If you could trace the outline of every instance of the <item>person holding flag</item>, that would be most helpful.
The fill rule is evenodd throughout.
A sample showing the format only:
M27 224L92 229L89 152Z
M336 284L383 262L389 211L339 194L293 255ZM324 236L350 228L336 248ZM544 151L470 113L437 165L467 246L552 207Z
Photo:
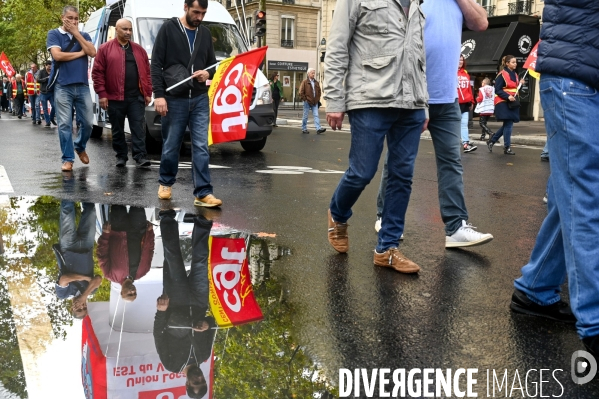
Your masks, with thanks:
M208 0L185 0L184 7L185 14L181 18L174 17L165 21L157 35L152 54L151 72L156 112L162 116L162 126L163 146L160 167L158 197L163 200L171 199L173 186L178 172L179 154L186 128L189 125L192 145L192 173L195 200L193 205L205 207L216 207L222 205L222 201L214 196L209 171L208 130L210 111L207 81L213 77L214 69L206 70L207 67L216 64L216 60L210 30L200 25L207 11ZM191 76L191 80L173 89L171 84L180 82L181 70Z

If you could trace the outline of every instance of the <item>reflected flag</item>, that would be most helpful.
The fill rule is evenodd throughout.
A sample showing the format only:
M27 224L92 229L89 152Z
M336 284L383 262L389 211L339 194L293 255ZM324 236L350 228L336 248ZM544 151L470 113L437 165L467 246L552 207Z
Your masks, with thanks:
M220 62L209 88L210 120L208 136L208 145L239 140L246 138L249 112L256 73L259 66L266 54L267 45L226 59Z
M540 75L535 69L536 68L537 56L537 52L540 41L541 40L539 40L532 50L526 61L523 66L524 69L528 69L528 73L533 77L537 79L541 76Z
M246 241L242 238L211 237L209 245L210 250L208 266L209 284L209 301L211 311L218 326L225 328L261 320L263 319L263 315L254 295L246 253Z
M10 62L8 58L4 52L3 51L0 55L0 67L9 78L15 75L16 73Z

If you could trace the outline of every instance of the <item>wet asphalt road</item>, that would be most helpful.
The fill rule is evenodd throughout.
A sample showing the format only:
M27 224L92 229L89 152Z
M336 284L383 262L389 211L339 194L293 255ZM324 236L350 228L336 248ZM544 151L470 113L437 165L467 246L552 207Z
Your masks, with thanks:
M490 244L466 250L445 250L444 232L438 209L436 173L432 143L422 139L418 156L402 251L422 268L418 276L404 275L372 266L372 251L377 241L374 227L379 173L363 193L349 222L350 252L340 256L329 245L326 238L326 213L330 199L342 172L346 169L350 135L328 131L325 135L301 135L299 128L277 128L270 137L262 153L245 154L237 142L211 148L211 173L215 195L224 201L220 222L238 229L275 234L274 242L292 251L271 272L284 283L294 310L294 331L302 345L333 381L337 381L340 368L453 368L478 368L478 397L542 397L532 393L540 374L532 373L528 381L528 394L522 395L519 390L487 396L487 368L502 374L507 368L510 387L517 369L523 386L528 369L551 369L561 384L545 372L542 395L569 398L599 398L598 380L582 386L574 385L570 376L570 359L573 352L583 348L572 326L511 314L508 307L513 288L512 283L527 260L546 210L542 201L550 165L539 161L540 148L513 148L517 155L509 158L500 152L490 154L484 147L463 156L466 198L471 224L496 237ZM60 173L60 152L56 130L33 127L29 121L7 120L0 120L0 165L5 166L16 196L52 196L92 202L160 207L157 197L157 169L115 168L109 134L88 143L89 167L77 161L71 177ZM172 205L193 212L191 172L188 167L180 170L177 184L173 188ZM285 165L312 169L311 173L296 169L294 174L267 173ZM189 162L191 157L184 155L180 161Z

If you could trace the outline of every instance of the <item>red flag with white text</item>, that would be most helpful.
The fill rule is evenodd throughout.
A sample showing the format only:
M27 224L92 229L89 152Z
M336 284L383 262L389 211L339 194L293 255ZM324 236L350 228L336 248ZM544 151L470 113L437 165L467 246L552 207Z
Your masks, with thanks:
M528 69L528 73L535 78L538 79L540 75L535 69L538 55L537 54L538 48L540 41L541 40L539 40L532 50L526 61L523 66L524 69Z
M10 62L8 58L4 52L3 51L0 55L0 67L9 78L15 75L16 73Z
M211 311L218 326L225 328L261 320L263 319L263 315L254 295L246 253L245 240L241 238L210 237L210 250L208 271L210 286L210 292L209 299Z
M208 138L208 145L245 139L247 130L249 111L256 73L259 66L266 54L267 45L226 59L221 61L211 82L209 91L210 119Z

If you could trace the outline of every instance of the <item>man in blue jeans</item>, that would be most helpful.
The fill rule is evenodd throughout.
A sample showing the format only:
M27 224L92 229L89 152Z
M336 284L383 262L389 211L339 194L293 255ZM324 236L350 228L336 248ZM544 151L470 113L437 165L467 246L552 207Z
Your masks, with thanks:
M155 108L162 118L162 129L163 145L159 176L159 184L158 197L164 201L172 198L172 186L175 182L178 170L179 154L186 128L189 125L192 145L192 176L194 188L194 205L204 207L217 207L222 205L222 201L214 196L210 179L209 166L208 133L209 114L208 89L205 82L214 75L214 69L204 70L216 62L210 30L200 24L207 12L208 0L185 0L184 9L186 14L179 18L174 17L165 21L158 33L153 48L151 67L152 84L155 98ZM166 90L169 86L165 80L165 75L169 76L170 69L178 68L187 69L190 64L191 56L196 53L189 72L193 76L192 80L171 91Z
M468 214L465 203L463 179L463 169L461 161L461 114L457 98L455 68L459 64L462 26L465 20L467 28L478 31L485 30L488 24L485 10L472 0L457 0L455 1L425 1L422 7L426 16L424 31L426 54L428 93L430 97L428 129L431 135L436 157L440 211L445 227L445 248L465 247L489 243L494 237L490 234L483 234L476 231L474 226L468 223ZM385 223L385 204L394 204L398 200L393 196L388 196L387 170L388 154L386 159L377 201L377 220L375 226L377 232Z
M349 154L349 167L341 179L331 200L327 218L329 243L337 252L344 253L350 250L347 229L353 206L366 186L375 175L385 140L392 155L389 159L389 184L386 198L395 204L384 209L385 222L380 230L373 261L376 266L391 268L402 273L416 273L420 269L418 265L405 257L398 249L410 195L414 164L425 119L428 98L424 70L423 24L424 18L418 1L389 2L384 14L371 12L362 18L354 16L363 15L360 0L337 2L325 62L325 97L327 101L327 121L334 131L341 128L344 114L348 113L351 126L351 146Z
M586 348L597 358L599 354L599 212L597 206L599 199L599 137L596 130L599 125L599 70L596 61L599 57L599 48L577 41L579 37L599 37L599 8L594 0L546 0L536 70L541 73L539 85L548 139L551 173L548 183L548 213L541 227L529 261L521 270L522 276L516 280L511 305L513 311L568 323L576 323L576 329ZM559 295L567 275L571 310ZM572 60L576 60L576 68L570 67Z
M299 95L303 102L302 134L309 134L307 128L308 116L310 112L312 113L317 134L322 134L327 130L321 127L318 112L321 94L321 89L318 81L315 80L315 71L312 67L307 70L307 79L301 82L299 90Z
M50 76L52 61L46 61L45 68L39 70L36 76L36 79L40 85L40 99L42 107L44 111L45 125L47 128L51 126L51 123L57 125L55 118L55 114L54 95L53 91L48 91L47 89L48 81ZM50 102L51 111L49 111L48 104Z
M47 48L51 53L54 61L52 74L57 75L54 85L55 102L60 144L62 152L62 171L72 171L76 151L83 164L89 164L89 158L86 152L86 145L91 135L93 119L92 101L89 89L88 72L88 57L95 57L96 50L89 35L78 30L79 16L78 8L72 6L64 6L62 13L63 26L49 31L47 37ZM73 105L82 122L77 139L73 142L72 133ZM50 85L54 80L52 75ZM73 41L73 45L69 44Z
M102 282L102 276L94 276L94 266L93 253L95 233L96 212L94 203L82 203L82 210L79 225L76 225L76 209L74 201L62 200L60 206L59 243L52 246L59 268L59 274L55 287L57 298L66 299L72 298L72 305L71 310L74 317L80 319L84 318L87 314L87 297L95 292Z

